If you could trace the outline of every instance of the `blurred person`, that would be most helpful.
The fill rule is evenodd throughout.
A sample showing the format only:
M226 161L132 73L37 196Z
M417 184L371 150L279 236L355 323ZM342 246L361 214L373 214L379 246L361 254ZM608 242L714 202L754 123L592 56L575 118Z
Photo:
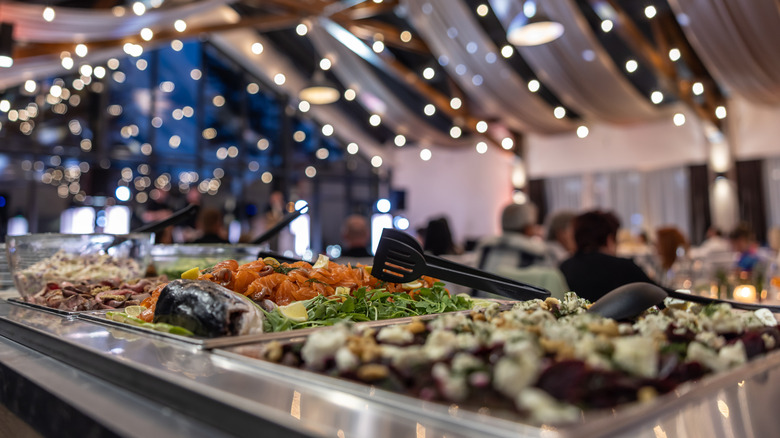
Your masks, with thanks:
M522 204L510 204L503 209L501 217L502 235L483 239L477 247L477 252L479 256L479 268L491 272L495 272L502 268L524 268L529 266L542 264L549 265L553 264L544 241L537 235L537 208L532 202L526 202Z
M686 267L688 248L688 244L687 240L678 228L673 226L659 228L656 232L656 245L661 271L663 275L660 282L671 287L675 286L675 279Z
M270 194L268 204L266 208L264 216L265 222L265 228L266 230L270 229L279 222L284 216L286 212L285 207L284 194L280 191L276 190ZM274 251L280 251L279 242L279 238L280 234L276 234L269 239L268 242L270 249Z
M613 213L595 210L578 215L573 219L574 237L577 249L574 255L561 264L560 268L570 288L580 296L593 302L610 291L620 286L635 282L652 282L645 272L631 260L622 258L616 256L617 242L617 233L620 226L620 221Z
M370 228L367 218L360 215L351 215L347 217L342 226L341 235L343 245L341 257L352 257L356 258L367 257L372 257L368 249L371 237Z
M754 234L750 226L746 223L739 223L729 234L729 239L732 250L739 254L736 264L736 268L742 271L752 271L759 263L761 259L758 253L758 243L756 242Z
M146 224L155 222L166 219L173 214L173 209L163 202L159 202L154 200L151 200L147 203L146 208L141 215L142 221ZM173 226L169 226L161 231L155 233L155 244L170 244L174 243L173 234Z
M576 246L574 238L572 222L576 214L570 211L560 211L550 216L548 220L546 238L547 248L554 264L557 266L576 252Z
M715 226L711 226L707 230L704 241L697 247L690 248L690 256L693 258L706 258L715 253L723 253L731 251L731 246L729 241L723 237L723 234L721 230Z
M458 254L462 252L454 243L450 227L446 217L440 217L429 221L426 231L423 247L425 251L437 256L447 254Z
M201 232L201 236L190 243L203 243L207 244L216 243L230 243L225 237L227 233L223 223L223 215L218 209L212 208L203 208L200 213L197 220L197 229Z

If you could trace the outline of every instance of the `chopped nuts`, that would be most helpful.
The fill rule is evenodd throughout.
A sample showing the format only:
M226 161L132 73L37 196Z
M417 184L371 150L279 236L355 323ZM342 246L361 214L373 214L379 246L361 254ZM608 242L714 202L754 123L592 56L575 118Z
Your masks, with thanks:
M408 331L414 334L423 333L426 329L426 327L424 323L419 319L414 318L406 327L405 327Z
M657 398L658 394L657 390L653 387L649 386L644 386L639 389L637 393L637 398L639 402L648 402L653 400Z
M617 323L613 320L605 319L598 322L594 322L587 325L589 331L595 334L603 334L610 337L619 336L620 332Z
M366 364L357 369L357 377L362 380L367 381L371 381L381 379L387 377L389 374L389 370L386 365L376 364Z
M272 362L278 362L281 360L283 352L282 345L277 341L272 341L266 346L265 353L265 358Z

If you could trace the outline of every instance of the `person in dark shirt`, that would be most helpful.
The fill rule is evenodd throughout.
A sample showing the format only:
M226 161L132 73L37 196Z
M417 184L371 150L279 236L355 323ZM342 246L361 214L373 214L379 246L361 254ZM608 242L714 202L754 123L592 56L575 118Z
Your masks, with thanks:
M610 212L590 211L575 217L573 224L574 228L574 236L577 247L576 253L560 265L560 269L564 275L571 290L575 292L580 296L593 302L610 291L620 286L634 282L652 282L645 272L630 259L616 257L616 238L620 223L618 218Z
M219 210L212 208L207 208L202 210L198 218L197 224L200 231L202 232L202 236L192 242L193 243L207 244L216 243L230 243L225 237L226 232L223 225L223 219L222 214Z
M371 253L367 250L371 238L370 229L368 221L364 216L358 215L350 215L345 221L342 228L342 241L344 245L340 257L361 258L371 257Z

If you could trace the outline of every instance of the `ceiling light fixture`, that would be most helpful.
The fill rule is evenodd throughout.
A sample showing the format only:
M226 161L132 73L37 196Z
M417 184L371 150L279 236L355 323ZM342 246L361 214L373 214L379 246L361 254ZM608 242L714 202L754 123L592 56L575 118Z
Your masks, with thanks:
M4 23L0 23L0 67L9 68L13 66L13 23L2 22Z
M523 12L518 14L510 23L507 29L507 40L511 43L518 46L534 46L552 42L564 34L564 27L561 23L553 21L542 12L537 10L537 0L525 0L523 4Z
M320 105L329 104L335 102L339 99L340 95L339 91L332 82L328 81L323 72L318 69L314 74L310 83L308 86L300 90L298 96L302 100L307 101L311 104Z

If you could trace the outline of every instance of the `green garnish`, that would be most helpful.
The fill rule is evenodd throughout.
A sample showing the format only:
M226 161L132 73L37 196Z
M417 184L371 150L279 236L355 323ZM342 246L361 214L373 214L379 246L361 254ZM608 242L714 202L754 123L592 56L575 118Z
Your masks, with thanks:
M281 264L279 265L274 267L274 272L279 273L286 275L291 271L299 268L295 267L288 267L282 266Z
M436 283L430 288L422 288L409 293L390 293L383 289L368 290L365 286L355 291L343 301L337 298L330 298L320 295L303 302L307 310L309 320L302 322L293 322L277 309L269 312L265 310L264 332L275 332L330 325L343 321L359 322L424 315L471 309L474 301L464 296L451 297L444 287L444 283Z
M150 323L129 315L123 312L107 312L106 317L111 320L161 332L169 333L184 336L194 336L194 333L185 328L165 323Z

